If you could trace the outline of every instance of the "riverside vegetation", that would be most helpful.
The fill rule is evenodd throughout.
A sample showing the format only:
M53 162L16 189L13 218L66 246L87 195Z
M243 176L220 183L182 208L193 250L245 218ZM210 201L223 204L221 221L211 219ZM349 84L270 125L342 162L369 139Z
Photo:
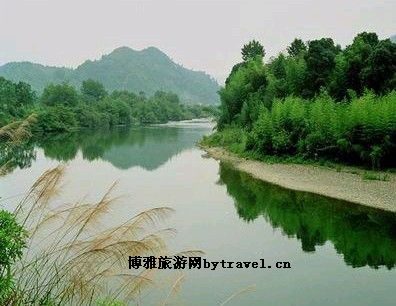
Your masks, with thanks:
M90 79L83 82L79 91L67 83L48 85L39 97L29 84L22 82L15 83L0 77L0 126L25 118L34 112L37 116L37 121L30 129L36 134L55 133L72 131L78 128L104 128L119 125L162 123L181 120L214 116L217 111L216 106L186 105L182 103L177 95L169 92L157 91L153 96L147 97L142 91L138 94L126 91L114 91L109 94L101 83Z
M258 41L251 41L242 48L242 62L235 65L220 92L221 102L221 110L216 133L204 139L202 143L209 146L222 146L237 154L252 156L259 159L266 159L275 157L279 160L290 159L294 161L315 160L326 160L375 168L395 168L396 140L396 45L390 39L379 40L376 34L364 32L356 36L351 44L343 49L330 38L323 38L306 43L296 38L287 49L287 54L282 53L264 63L265 49Z

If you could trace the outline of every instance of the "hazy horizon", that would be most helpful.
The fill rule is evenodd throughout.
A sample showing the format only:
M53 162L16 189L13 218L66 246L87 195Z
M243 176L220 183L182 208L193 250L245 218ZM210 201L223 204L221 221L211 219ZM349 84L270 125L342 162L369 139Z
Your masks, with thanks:
M13 61L28 61L53 66L76 67L88 59L95 60L119 47L126 46L138 51L153 46L167 54L171 59L187 68L206 72L222 83L233 65L240 60L240 50L243 44L252 39L257 39L265 46L267 59L284 50L296 36L306 41L322 37L330 37L343 46L349 44L357 33L364 31L376 32L382 39L396 34L396 25L395 21L396 1L346 1L294 1L290 0L278 1L166 1L88 0L83 2L75 0L0 0L0 38L2 45L0 52L0 65Z

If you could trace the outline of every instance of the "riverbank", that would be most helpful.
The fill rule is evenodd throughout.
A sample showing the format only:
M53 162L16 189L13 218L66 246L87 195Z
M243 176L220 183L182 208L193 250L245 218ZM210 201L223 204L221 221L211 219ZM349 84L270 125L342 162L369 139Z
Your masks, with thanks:
M359 204L392 212L396 212L396 174L392 173L386 173L387 181L375 180L368 180L364 179L365 170L350 168L343 170L337 170L332 168L309 165L287 164L273 164L242 158L235 155L222 148L216 147L202 147L213 158L230 163L238 170L251 174L255 178L290 189L308 192Z

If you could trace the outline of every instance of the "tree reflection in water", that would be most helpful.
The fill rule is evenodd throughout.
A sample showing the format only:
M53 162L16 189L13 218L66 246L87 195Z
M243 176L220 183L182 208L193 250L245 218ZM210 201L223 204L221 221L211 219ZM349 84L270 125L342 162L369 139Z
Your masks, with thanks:
M328 241L332 243L338 253L343 255L345 263L353 267L359 267L368 266L374 268L385 266L389 269L395 268L396 256L396 214L382 211L307 193L289 190L257 180L247 174L235 170L228 164L220 163L220 182L226 186L228 194L233 197L238 216L247 222L251 222L260 217L264 217L266 221L270 223L273 228L280 228L283 234L291 238L296 238L301 241L301 246L304 252L314 252L316 247L324 244Z
M180 153L184 150L192 148L201 137L211 129L205 128L153 127L120 127L108 130L83 130L71 133L55 134L42 138L37 138L29 142L19 146L19 150L13 150L12 152L4 151L0 152L0 160L9 160L11 154L12 165L10 163L10 172L16 168L26 168L31 166L31 162L35 159L35 148L39 148L43 149L45 156L58 161L72 161L80 151L84 160L92 161L98 159L110 162L114 166L120 169L128 169L132 167L139 166L147 170L155 170L169 160L175 155Z

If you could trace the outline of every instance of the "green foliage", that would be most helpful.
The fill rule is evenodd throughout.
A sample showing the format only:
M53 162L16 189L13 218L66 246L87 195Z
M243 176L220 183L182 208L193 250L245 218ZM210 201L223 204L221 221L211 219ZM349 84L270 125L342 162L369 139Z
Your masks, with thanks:
M384 40L379 42L373 51L370 55L367 60L367 65L363 72L363 76L369 88L374 89L378 93L384 92L389 88L396 88L396 44L391 42L390 40Z
M220 128L227 124L229 124L234 121L239 121L240 114L244 103L247 103L251 95L264 89L267 83L265 68L262 63L261 59L257 58L256 59L249 61L246 65L242 66L237 70L224 88L220 92L221 102L222 100L221 109L221 115L219 119L219 126ZM251 109L255 109L255 107Z
M12 117L25 117L25 110L29 108L33 105L36 100L36 95L35 93L28 84L22 82L14 83L1 77L0 78L0 126L5 125L9 122Z
M0 210L0 303L3 304L3 303L11 292L13 287L13 276L11 272L11 267L15 262L17 260L21 258L27 235L26 231L17 222L13 214L4 210Z
M308 97L312 97L319 92L320 89L327 86L330 78L331 74L335 67L335 58L338 52L340 51L338 47L335 46L333 40L330 38L322 38L322 39L310 41L308 44L308 48L307 52L304 57L307 64L307 80L306 85L309 90Z
M382 174L380 173L364 172L362 176L363 179L366 180L374 180L385 181L389 181L389 175L386 173Z
M62 105L67 106L73 106L77 105L78 101L78 96L77 92L74 87L66 83L57 85L51 84L45 88L41 97L41 103L48 106Z
M200 143L201 145L206 146L219 146L224 147L233 152L238 154L242 154L246 150L247 134L245 131L237 127L230 127L226 129L208 136L204 136Z
M52 132L63 132L72 130L77 128L77 122L76 115L73 109L70 108L63 105L59 105L55 106L50 106L41 108L38 112L37 122L33 129L37 132L45 133Z
M302 56L300 57L290 58L290 57L286 59L285 66L286 74L285 79L281 80L286 86L286 90L285 94L289 95L300 96L306 96L306 88L305 84L307 77L307 66L306 62ZM279 94L275 96L279 97Z
M196 118L216 118L219 116L220 112L219 108L216 106L209 106L193 105L189 105L187 106L186 106L188 114L189 114L189 119Z
M380 98L375 97L372 93L368 93L361 97L353 99L350 104L339 104L327 95L322 95L310 102L297 98L288 97L284 100L277 100L270 111L264 108L249 135L247 148L264 155L300 155L311 158L327 158L359 164L370 165L375 168L395 165L393 157L396 153L396 91Z
M221 111L218 121L218 136L213 136L214 142L230 144L222 138L229 136L225 130L231 129L235 135L235 128L247 134L246 149L259 155L296 156L313 159L323 158L366 165L376 168L394 166L391 156L395 153L395 120L396 95L394 91L396 87L396 45L389 40L379 40L376 34L364 32L357 35L351 45L342 50L340 46L336 46L331 38L325 38L309 41L306 46L302 40L296 38L287 49L288 55L280 54L264 64L259 57L249 56L257 43L251 43L244 46L243 57L245 61L235 65L220 92L221 102Z
M243 61L248 62L246 61L253 60L257 58L258 58L262 59L265 55L265 51L263 46L257 41L256 40L252 40L247 44L244 45L241 52Z
M344 52L337 55L336 60L336 66L332 77L334 84L332 84L331 89L334 93L334 96L340 99L345 95L347 89L352 90L359 94L362 94L364 89L367 85L365 78L365 74L364 70L367 69L369 57L378 44L379 40L376 34L363 32L357 35L351 45L346 48Z
M240 62L242 63L238 63L234 65L229 75L225 81L225 84L228 85L230 81L233 77L236 72L237 72L239 68L244 67L246 66L246 62Z
M98 106L88 105L90 104L84 104L80 103L75 109L75 117L78 123L78 126L85 128L87 128L108 127L109 126L109 122L108 117L105 113L102 113L98 111Z
M151 97L146 97L145 93L137 94L126 91L115 91L108 95L101 83L91 80L84 81L79 94L74 87L65 83L58 85L52 84L45 88L43 93L39 100L40 103L35 103L35 95L27 84L20 83L16 84L10 81L0 78L0 101L4 103L0 109L0 122L4 125L33 113L37 113L37 121L32 128L35 133L66 132L82 127L86 128L107 127L121 125L163 123L188 119L207 117L217 117L219 112L215 106L195 105L183 105L176 94L168 92L158 91ZM22 102L18 102L20 98Z
M275 98L285 98L290 95L301 97L307 99L312 99L323 91L327 92L338 101L349 100L354 95L360 96L364 93L365 89L372 90L377 94L383 95L396 88L396 45L389 40L379 40L376 34L364 32L359 34L354 38L353 43L342 50L340 46L334 44L332 38L324 38L310 41L306 44L300 39L295 39L287 49L287 55L281 53L266 64L262 63L267 82L260 90L260 99L263 105L269 108ZM244 81L235 83L237 72L251 69L248 65L249 60L235 65L225 83L225 87L219 92L224 92L233 86L233 91L245 92L249 88ZM223 104L232 104L241 105L236 114L231 113L232 117L220 122L220 128L234 120L242 110L242 104L248 99L243 96L244 101L240 104L238 97L230 99L227 95L220 95ZM245 45L246 49L242 57L248 59L247 55L255 43ZM224 117L229 117L229 107L222 107Z
M124 303L124 302L116 300L109 298L105 299L98 300L96 303L96 306L125 306L128 305Z
M82 94L91 97L96 100L100 100L107 96L107 92L104 87L102 83L92 80L93 79L89 79L82 82L81 91Z
M287 49L289 56L294 57L300 56L304 54L306 52L307 48L305 44L301 39L297 38L296 38Z

